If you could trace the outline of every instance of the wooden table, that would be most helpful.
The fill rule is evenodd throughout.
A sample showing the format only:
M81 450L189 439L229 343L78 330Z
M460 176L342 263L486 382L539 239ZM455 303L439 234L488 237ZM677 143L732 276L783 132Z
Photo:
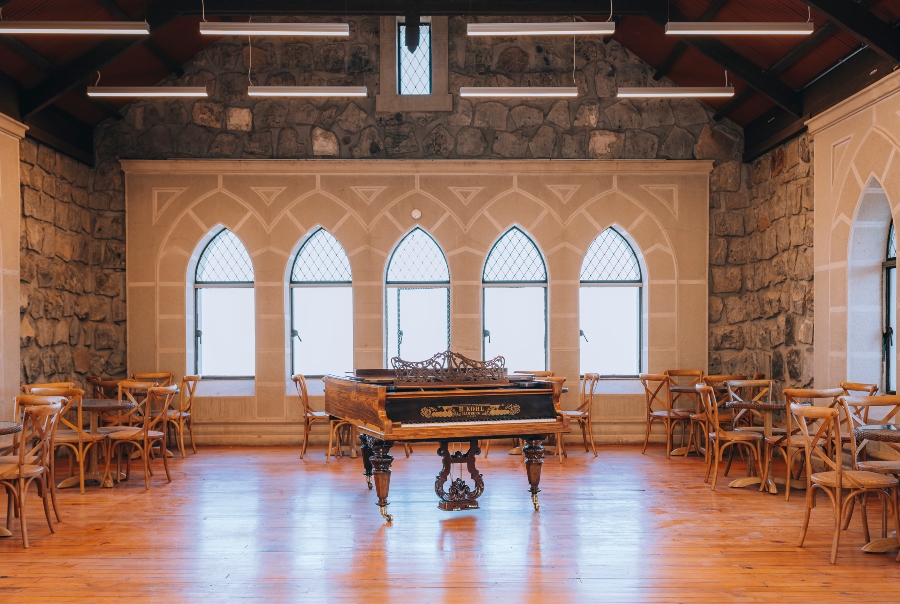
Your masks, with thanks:
M22 430L22 425L15 422L0 422L0 436L9 435L21 432ZM4 527L0 525L0 537L10 537L12 533Z
M82 399L82 410L89 414L90 430L91 434L95 435L99 434L99 417L102 412L129 411L136 407L135 403L128 401L122 401L115 399ZM91 446L89 467L85 474L85 482L91 481L99 483L103 488L112 488L113 482L110 477L106 476L98 468L98 449L99 441ZM72 476L57 484L57 489L79 486L79 476Z
M861 426L853 430L854 437L859 441L866 439L870 441L879 442L900 443L900 429L896 428L888 428L880 426ZM875 539L864 546L862 550L868 553L883 553L892 550L896 550L900 545L896 532L888 538Z
M669 387L669 391L674 395L673 404L678 397L685 396L695 397L695 414L701 414L703 411L700 400L699 394L694 385L688 386L677 385ZM670 455L687 455L693 447L693 443L689 442L686 446L679 447L671 451ZM702 449L696 452L699 454L706 454Z
M765 441L773 435L772 414L776 411L785 410L785 403L773 403L753 401L731 401L726 403L725 407L736 411L743 410L753 410L761 412L764 420L763 433L764 436L762 445L765 447ZM728 486L738 488L761 483L762 478L757 476L749 476L734 480ZM771 472L766 481L766 489L772 494L777 494L777 488L771 477Z

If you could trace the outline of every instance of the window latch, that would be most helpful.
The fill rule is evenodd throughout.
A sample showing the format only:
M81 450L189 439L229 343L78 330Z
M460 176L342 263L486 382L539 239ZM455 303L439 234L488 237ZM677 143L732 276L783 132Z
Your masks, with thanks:
M589 342L589 341L586 336L584 331L583 330L579 330L579 333L580 337L584 338L585 342Z
M402 345L403 335L404 335L403 330L398 330L398 347L401 343Z
M295 337L299 340L298 341L302 343L302 339L301 339L297 330L296 329L292 329L291 332L291 336L292 338Z
M487 338L489 344L491 341L491 334L489 330L485 329L483 331L483 338Z
M202 339L202 331L198 329L195 331L195 335L198 341Z

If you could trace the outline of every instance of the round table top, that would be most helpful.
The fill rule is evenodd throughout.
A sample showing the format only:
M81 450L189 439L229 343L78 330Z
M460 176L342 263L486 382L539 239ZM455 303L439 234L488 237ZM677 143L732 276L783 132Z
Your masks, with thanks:
M17 433L22 431L22 425L18 423L14 422L0 422L0 435L7 435Z
M754 401L732 401L726 402L725 407L728 409L746 409L764 411L774 411L785 410L785 403L773 403Z
M120 401L116 399L82 399L82 409L86 411L127 411L135 408L136 404L131 401Z
M892 428L894 429L883 428L880 426L868 426L856 428L852 431L857 440L865 440L887 442L900 443L900 429Z

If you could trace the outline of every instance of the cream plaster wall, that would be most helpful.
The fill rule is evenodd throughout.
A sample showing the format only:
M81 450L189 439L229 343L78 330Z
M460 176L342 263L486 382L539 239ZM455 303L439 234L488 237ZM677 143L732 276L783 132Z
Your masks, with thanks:
M316 227L324 227L340 241L351 261L354 295L354 362L357 367L383 367L383 311L385 262L396 243L417 224L432 234L447 256L451 277L451 348L471 357L481 357L481 270L492 243L511 226L518 225L533 237L548 261L549 368L571 380L564 406L574 408L579 368L578 290L580 265L590 244L607 226L616 225L635 243L646 267L645 317L647 332L644 367L654 372L673 367L706 367L709 175L712 161L402 161L138 160L121 162L126 175L128 342L128 371L166 369L182 374L189 365L186 286L192 256L205 236L220 225L229 228L243 241L253 259L256 278L256 379L254 396L203 396L197 403L198 440L206 442L298 443L296 396L286 396L289 367L285 276L299 241ZM598 401L597 420L610 439L632 441L643 438L644 420L639 384L630 383ZM411 218L413 208L423 213L418 221Z
M19 256L21 207L20 184L19 142L25 135L26 126L0 113L0 352L0 412L0 420L12 420L12 401L19 391L20 367L19 342L20 319L19 314Z
M851 231L855 231L854 242L865 242L864 231L869 230L872 237L884 231L876 244L883 245L887 227L886 220L878 229L868 223L867 201L870 196L885 197L896 225L900 220L900 75L896 72L807 122L814 146L815 236L815 385L821 388L837 385L840 381L870 379L875 374L871 366L881 363L878 351L866 358L863 343L854 347L854 342L860 338L860 330L850 329L852 315L859 317L870 311L858 296L849 296L848 262L850 258Z

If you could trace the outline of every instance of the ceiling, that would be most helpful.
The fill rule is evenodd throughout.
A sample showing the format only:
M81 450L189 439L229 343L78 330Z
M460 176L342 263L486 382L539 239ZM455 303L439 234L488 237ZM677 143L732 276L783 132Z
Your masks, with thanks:
M708 101L720 118L728 118L745 128L745 160L754 158L804 129L804 121L896 69L900 58L900 0L614 0L612 14L618 25L613 37L655 69L654 78L667 77L680 86L723 85L726 69L737 93L733 99ZM181 74L181 66L216 39L198 34L202 0L0 0L4 20L148 20L152 34L143 37L65 36L0 36L0 111L24 121L30 128L30 135L81 160L92 163L92 127L110 117L121 117L116 105L85 97L84 90L101 70L104 85L154 85L171 73ZM608 20L610 7L605 0L341 0L205 0L207 19L246 20L249 16L397 14L509 16L577 15L588 20ZM664 35L665 21L804 21L809 17L815 24L815 34L803 37L676 37Z

